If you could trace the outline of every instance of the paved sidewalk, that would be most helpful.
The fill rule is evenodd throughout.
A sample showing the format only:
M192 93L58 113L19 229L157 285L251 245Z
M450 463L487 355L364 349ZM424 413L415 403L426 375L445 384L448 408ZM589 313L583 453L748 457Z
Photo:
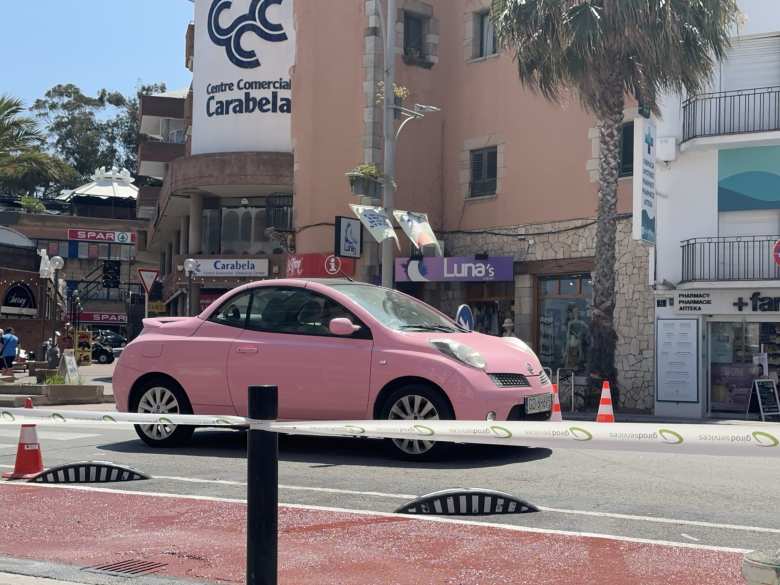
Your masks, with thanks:
M453 522L438 522L394 515L288 505L279 507L279 555L280 585L482 585L500 583L507 585L559 585L566 582L581 585L669 585L737 585L742 582L739 574L742 555L735 551L694 546L673 546L638 540L586 536L582 534ZM10 512L0 517L0 555L84 567L141 559L162 565L157 576L233 585L244 582L246 504L232 500L140 495L4 484L0 488L0 508Z

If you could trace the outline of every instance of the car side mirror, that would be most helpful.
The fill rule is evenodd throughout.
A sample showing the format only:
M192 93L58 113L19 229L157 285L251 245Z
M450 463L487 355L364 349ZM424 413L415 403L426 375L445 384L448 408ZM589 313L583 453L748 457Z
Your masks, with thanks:
M360 330L361 327L353 324L349 318L333 318L329 324L329 330L332 335L339 336L349 336Z

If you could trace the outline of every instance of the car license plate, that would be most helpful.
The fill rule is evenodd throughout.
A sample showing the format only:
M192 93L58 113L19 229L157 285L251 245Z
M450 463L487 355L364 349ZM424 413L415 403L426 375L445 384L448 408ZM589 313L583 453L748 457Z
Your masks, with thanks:
M525 402L525 410L526 414L531 414L550 411L552 407L552 394L547 393L545 394L539 394L526 397Z

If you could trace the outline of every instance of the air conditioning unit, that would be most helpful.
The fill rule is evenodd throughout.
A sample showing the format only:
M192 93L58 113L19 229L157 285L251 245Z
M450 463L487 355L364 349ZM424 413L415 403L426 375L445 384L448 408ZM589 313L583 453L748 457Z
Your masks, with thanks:
M677 141L675 137L659 137L657 140L656 155L656 159L665 162L671 162L677 159Z
M437 250L437 246L432 244L422 247L422 253L423 257L433 257L438 255L438 250L439 248L444 256L444 250L445 242L440 240L438 242L439 247Z

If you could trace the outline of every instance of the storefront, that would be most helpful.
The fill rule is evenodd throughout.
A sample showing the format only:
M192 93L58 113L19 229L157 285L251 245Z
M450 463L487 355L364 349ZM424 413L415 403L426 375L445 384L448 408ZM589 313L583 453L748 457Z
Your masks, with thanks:
M780 372L780 289L725 289L677 290L671 297L658 299L656 413L660 415L701 416L744 418L748 412L748 405L754 381L758 379L772 379L777 383ZM757 411L755 398L749 410Z
M514 296L514 258L505 256L487 257L466 256L462 257L450 257L400 258L396 260L395 277L398 289L414 296L438 308L450 316L454 316L459 305L468 303L474 314L476 331L498 336L504 332L503 325L506 321L514 322L515 301Z

